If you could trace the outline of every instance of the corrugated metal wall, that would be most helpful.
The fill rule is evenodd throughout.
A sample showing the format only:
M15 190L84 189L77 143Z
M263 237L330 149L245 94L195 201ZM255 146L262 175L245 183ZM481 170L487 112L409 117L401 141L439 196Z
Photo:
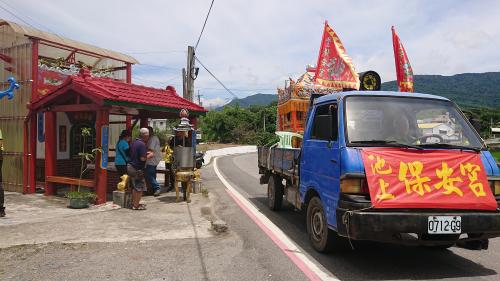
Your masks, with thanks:
M31 94L31 63L32 54L31 41L26 37L15 34L9 26L5 25L0 26L0 53L10 56L14 60L10 64L0 60L0 89L5 90L9 85L5 83L8 77L13 75L19 82L21 88L16 91L12 100L4 98L0 101L0 129L2 130L4 141L3 183L6 190L13 191L22 192L23 184L23 177L24 119L28 112L26 105L29 102ZM4 68L12 68L12 73Z

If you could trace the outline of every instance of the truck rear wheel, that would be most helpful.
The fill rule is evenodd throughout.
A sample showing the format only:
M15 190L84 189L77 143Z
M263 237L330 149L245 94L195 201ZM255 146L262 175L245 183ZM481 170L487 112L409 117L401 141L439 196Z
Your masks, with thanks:
M280 210L282 205L284 190L283 183L282 185L281 178L275 175L273 175L269 178L268 185L267 195L268 197L268 206L271 210L276 211Z
M307 229L310 241L314 249L319 252L326 253L335 250L343 251L349 248L346 239L340 236L335 232L329 229L325 213L320 198L316 196L311 199L308 204L307 213Z

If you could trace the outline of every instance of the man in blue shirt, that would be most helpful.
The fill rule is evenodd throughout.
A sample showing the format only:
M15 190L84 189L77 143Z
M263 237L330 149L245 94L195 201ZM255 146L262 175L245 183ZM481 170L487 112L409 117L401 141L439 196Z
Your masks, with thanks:
M130 162L127 166L127 170L128 174L131 178L132 190L132 210L144 210L146 209L144 204L139 204L142 197L142 193L147 190L144 175L145 164L147 159L152 157L154 155L147 151L146 143L148 142L149 136L149 130L146 128L141 128L139 132L140 136L133 142L130 148Z

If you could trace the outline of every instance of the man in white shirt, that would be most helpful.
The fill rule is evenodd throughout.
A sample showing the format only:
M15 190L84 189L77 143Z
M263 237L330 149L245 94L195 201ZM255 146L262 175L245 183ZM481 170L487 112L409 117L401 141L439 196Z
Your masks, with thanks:
M157 181L156 176L156 171L157 167L160 162L162 157L161 154L161 150L160 141L158 137L154 135L154 131L152 127L148 127L149 132L150 136L147 145L147 149L153 153L153 157L146 160L145 176L147 181L149 182L154 193L154 196L160 196L160 187Z

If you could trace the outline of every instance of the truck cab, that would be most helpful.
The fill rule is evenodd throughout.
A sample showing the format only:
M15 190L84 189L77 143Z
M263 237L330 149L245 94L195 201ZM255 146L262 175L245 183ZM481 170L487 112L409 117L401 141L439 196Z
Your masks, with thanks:
M458 242L473 245L477 248L487 248L487 238L500 236L500 213L498 207L500 200L500 172L496 162L477 132L457 106L447 99L439 96L415 93L350 91L331 94L315 99L309 110L301 148L288 150L259 150L259 167L265 181L269 182L268 193L273 209L280 203L282 195L299 209L307 209L307 230L313 247L320 252L331 250L341 241L366 240L443 248L449 247Z

